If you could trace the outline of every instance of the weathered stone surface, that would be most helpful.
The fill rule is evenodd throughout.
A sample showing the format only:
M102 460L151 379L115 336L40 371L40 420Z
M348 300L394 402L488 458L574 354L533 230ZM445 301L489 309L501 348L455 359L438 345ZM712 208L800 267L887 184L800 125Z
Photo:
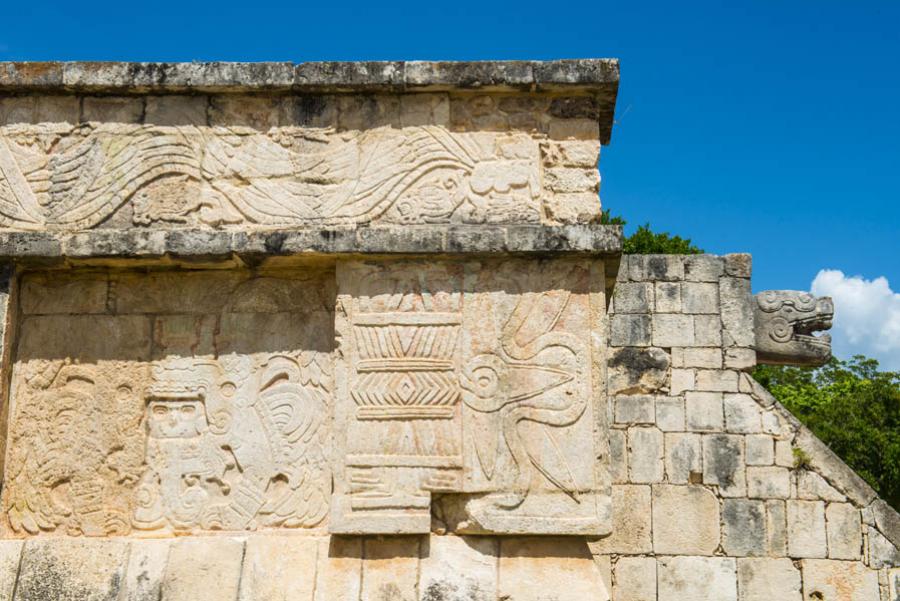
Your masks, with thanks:
M651 325L649 316L645 315L613 315L611 318L611 327L610 344L614 346L649 346L651 339Z
M162 586L162 599L228 600L237 598L241 577L244 542L237 539L216 537L214 538L193 538L178 540L172 544Z
M746 434L754 434L761 431L761 416L759 407L750 395L738 393L736 394L725 394L724 399L724 410L726 430L730 432Z
M500 549L498 597L502 599L530 599L536 601L582 601L587 598L599 601L610 601L611 597L604 583L603 578L584 541L576 538L519 538L501 538Z
M664 457L664 441L662 432L656 428L633 427L628 430L629 470L631 481L637 483L650 483L662 481L664 473L663 461Z
M613 598L617 601L657 601L657 595L656 560L651 557L630 557L624 556L619 558L615 565L615 587L613 591Z
M767 548L769 556L781 557L785 556L787 547L787 529L786 506L784 501L778 500L766 500L766 524Z
M665 386L667 376L670 363L669 354L663 350L655 347L639 348L629 346L613 350L608 363L609 372L608 377L608 390L610 394L640 394L657 392Z
M19 571L23 542L18 540L5 540L0 542L0 599L8 600L12 600Z
M314 601L317 563L318 540L313 537L279 536L249 537L245 547L238 597L239 601Z
M665 470L668 481L672 483L682 484L699 481L702 477L702 459L701 438L700 434L682 433L665 433Z
M315 595L315 601L330 601L336 599L359 599L361 591L363 543L361 538L341 537L322 537L319 541L319 546L317 554L317 561Z
M76 539L45 539L28 541L23 548L18 580L15 586L15 601L44 601L48 599L63 601L116 601L119 597L127 560L129 545L127 541L117 540L92 541Z
M801 578L800 571L795 567L790 559L748 558L737 560L738 586L741 601L801 601Z
M861 558L862 548L862 534L859 510L849 503L830 503L826 508L827 537L828 541L828 558L835 559L856 560Z
M615 414L614 421L617 423L628 424L653 424L655 421L655 397L647 395L630 395L628 396L620 396L615 398Z
M121 599L125 601L156 601L160 599L163 580L168 563L171 541L166 539L152 540L135 540L131 542L128 563L123 584L123 591Z
M723 538L723 547L727 555L740 557L747 556L761 556L766 554L766 525L765 506L763 502L743 499L724 499L722 509L722 515L724 527Z
M590 543L593 554L619 553L624 554L639 554L652 552L651 492L651 487L646 485L614 485L612 489L612 509L613 523L612 532L609 536Z
M438 536L431 537L422 554L419 582L419 600L424 601L492 601L496 599L497 591L499 540L493 538L475 537Z
M748 497L766 499L772 498L777 499L786 499L791 496L791 481L789 469L773 466L747 466L746 471Z
M746 437L745 441L747 466L765 466L774 464L775 460L775 441L771 436L765 435L752 435Z
M868 565L875 569L900 567L900 550L877 529L869 527L867 533L868 546L867 553Z
M827 557L827 545L824 503L810 501L788 500L787 505L788 545L788 552L791 557L800 558L822 558Z
M879 589L877 572L867 569L862 563L828 560L807 559L802 561L803 587L804 599L815 599L849 601L870 601L879 598Z
M703 487L689 485L685 486L658 485L653 487L653 550L658 555L712 555L719 544L719 505L714 495Z
M719 486L720 495L729 497L742 496L746 493L745 475L746 471L741 437L734 435L708 435L703 437L703 447L704 465L703 482L707 484L714 484Z
M685 396L686 417L688 430L705 431L721 431L724 427L724 420L723 397L722 393L688 391Z
M752 347L756 341L753 328L754 321L749 279L729 277L723 277L720 281L720 297L721 317L724 330L728 337L727 346Z
M735 559L729 558L695 557L667 557L659 560L658 571L658 598L670 601L697 601L701 600L738 601Z
M363 563L361 594L361 599L389 599L393 601L417 601L417 586L421 539L414 537L387 537L364 539L364 555L367 560Z
M658 397L656 400L656 423L659 428L665 432L676 432L685 430L685 415L684 400L680 397Z

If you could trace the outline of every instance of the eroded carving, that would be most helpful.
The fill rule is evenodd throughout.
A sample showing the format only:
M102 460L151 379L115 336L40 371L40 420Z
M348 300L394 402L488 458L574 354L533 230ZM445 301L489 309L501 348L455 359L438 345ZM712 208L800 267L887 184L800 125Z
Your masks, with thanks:
M282 225L360 223L537 222L540 217L540 166L536 142L525 136L501 143L491 136L452 134L439 127L379 128L356 133L283 127L265 134L246 129L89 124L61 133L54 130L11 128L0 134L0 226L8 228L77 230L95 227L129 203L134 226L184 224L220 227L235 224Z
M829 334L813 335L831 327L834 309L831 297L816 297L806 292L783 290L771 290L758 293L754 298L754 313L757 359L758 363L805 366L820 366L831 358L831 338Z
M338 412L347 430L345 469L338 481L330 528L337 533L428 532L432 502L438 499L443 526L462 532L536 533L597 533L604 530L603 508L598 508L595 455L595 408L591 402L589 270L585 261L547 266L521 261L503 262L352 264L339 271L339 306L337 328L347 388L338 392ZM366 372L374 367L382 375L376 380Z

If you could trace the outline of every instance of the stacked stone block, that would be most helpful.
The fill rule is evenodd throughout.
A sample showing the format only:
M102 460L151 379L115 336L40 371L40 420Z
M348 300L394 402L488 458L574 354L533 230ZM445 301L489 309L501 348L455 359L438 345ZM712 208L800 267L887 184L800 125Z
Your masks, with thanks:
M610 307L609 395L611 416L611 471L613 479L613 536L592 544L592 551L611 565L614 600L689 600L896 599L896 549L874 517L876 506L885 509L872 490L820 443L748 374L755 363L749 255L625 256L622 260Z

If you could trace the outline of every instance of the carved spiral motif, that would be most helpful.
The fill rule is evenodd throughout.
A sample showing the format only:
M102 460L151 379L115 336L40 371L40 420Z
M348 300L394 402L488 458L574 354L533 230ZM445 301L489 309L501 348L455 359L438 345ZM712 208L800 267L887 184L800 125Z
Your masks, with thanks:
M793 327L787 319L780 317L771 318L769 334L773 340L784 343L790 341L793 335Z

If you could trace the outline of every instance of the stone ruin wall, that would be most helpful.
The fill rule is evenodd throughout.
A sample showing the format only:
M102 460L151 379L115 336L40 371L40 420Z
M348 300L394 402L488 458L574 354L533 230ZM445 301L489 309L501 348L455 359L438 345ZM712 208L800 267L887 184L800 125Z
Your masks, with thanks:
M597 159L610 134L619 68L610 60L546 63L398 63L275 65L174 65L8 64L0 66L0 253L5 263L4 438L0 599L480 600L900 600L900 517L747 374L759 360L793 341L762 336L760 302L750 294L750 256L621 256L621 229L599 224Z

